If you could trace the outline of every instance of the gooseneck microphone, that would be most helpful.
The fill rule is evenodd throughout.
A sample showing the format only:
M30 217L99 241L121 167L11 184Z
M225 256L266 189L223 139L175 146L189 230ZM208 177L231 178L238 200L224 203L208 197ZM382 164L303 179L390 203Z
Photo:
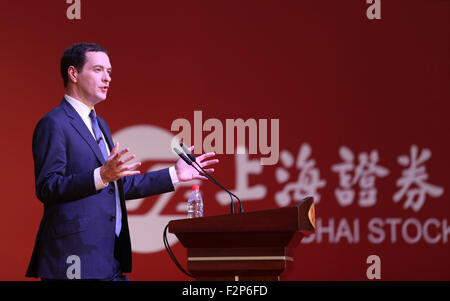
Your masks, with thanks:
M195 157L189 150L181 141L180 143L179 143L185 153L190 159L191 161L196 163L196 159Z
M195 157L189 150L181 141L180 145L188 157L191 159L192 163L194 163L202 170L204 175L211 181L217 185L225 191L230 195L231 202L230 206L232 206L230 210L233 215L234 213L234 202L232 196L233 196L238 200L239 204L239 212L242 213L243 209L241 201L238 197L227 189L222 185L214 178L202 168L202 166L197 162Z
M235 212L233 196L238 200L239 204L239 212L242 213L243 209L241 201L238 197L227 189L222 185L207 172L206 172L196 160L195 156L190 152L188 148L186 148L182 142L180 142L180 146L186 154L181 153L178 149L174 148L173 149L186 163L196 169L199 173L218 186L222 189L229 194L231 200L230 207L231 214L234 214ZM195 163L201 170L201 171L197 169L193 163ZM188 155L189 159L185 156Z
M182 153L177 149L174 147L173 149L177 155L181 157L188 165L193 166L192 162Z

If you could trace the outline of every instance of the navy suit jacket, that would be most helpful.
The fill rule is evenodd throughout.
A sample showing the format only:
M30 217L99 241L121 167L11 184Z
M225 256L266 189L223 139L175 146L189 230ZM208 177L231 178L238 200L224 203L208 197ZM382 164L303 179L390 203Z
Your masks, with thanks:
M34 277L67 279L67 270L73 262L68 260L68 256L75 255L80 258L81 279L107 279L113 276L117 268L117 262L114 258L115 248L115 192L114 183L110 183L108 187L97 191L94 182L94 169L103 165L105 161L93 136L75 109L63 98L61 104L44 116L38 123L34 132L32 146L35 170L36 194L44 206L44 211L37 235L33 252L26 276ZM142 175L123 177L117 181L122 211L122 227L116 248L116 255L122 272L131 272L131 245L125 203L126 199L141 198L174 190L168 169L153 172L148 172ZM99 118L99 124L110 150L114 147L109 128L103 119Z

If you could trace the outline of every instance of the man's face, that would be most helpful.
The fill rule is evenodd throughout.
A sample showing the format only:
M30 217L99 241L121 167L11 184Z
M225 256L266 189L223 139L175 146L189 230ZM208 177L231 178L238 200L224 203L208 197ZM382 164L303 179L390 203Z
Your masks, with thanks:
M80 73L78 73L77 84L80 95L85 100L94 105L106 99L109 86L111 79L111 66L108 55L103 52L86 52L86 61Z

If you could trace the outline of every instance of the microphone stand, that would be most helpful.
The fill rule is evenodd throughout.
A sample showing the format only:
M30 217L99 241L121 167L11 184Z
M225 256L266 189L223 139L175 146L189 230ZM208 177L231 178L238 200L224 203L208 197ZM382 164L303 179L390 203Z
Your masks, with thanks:
M180 143L180 145L183 149L189 158L189 159L177 149L173 147L173 149L186 163L194 168L200 174L206 177L212 182L221 188L229 194L231 200L230 207L231 214L235 214L235 210L233 196L238 200L239 204L239 212L242 213L243 209L241 201L238 197L227 189L222 185L207 172L200 166L196 160L195 156L193 156L191 152L182 144L184 143ZM193 163L195 163L202 171L198 170Z

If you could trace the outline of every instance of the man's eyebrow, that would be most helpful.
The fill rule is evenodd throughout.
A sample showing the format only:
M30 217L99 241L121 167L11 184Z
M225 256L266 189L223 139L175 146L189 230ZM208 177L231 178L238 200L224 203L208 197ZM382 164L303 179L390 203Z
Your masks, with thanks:
M112 70L112 67L107 68L104 66L97 64L99 65L95 65L91 68L95 68L99 67L103 69L106 69L110 71Z

